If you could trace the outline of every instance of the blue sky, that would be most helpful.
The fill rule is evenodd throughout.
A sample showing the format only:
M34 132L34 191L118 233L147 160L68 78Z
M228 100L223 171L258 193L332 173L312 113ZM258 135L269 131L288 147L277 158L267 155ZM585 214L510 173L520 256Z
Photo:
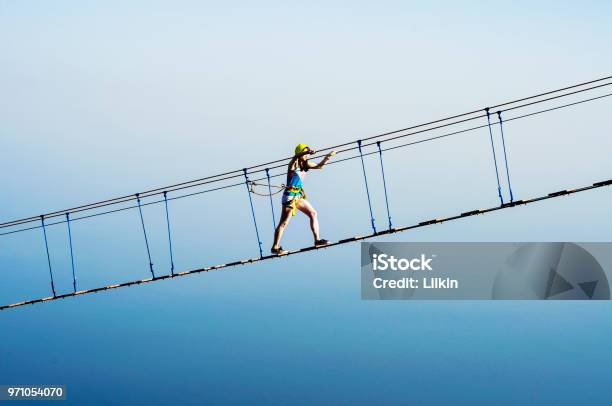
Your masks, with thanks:
M0 148L3 168L0 218L6 221L238 168L288 155L299 141L323 147L611 74L611 8L608 2L417 3L413 2L210 3L202 2L0 2ZM355 245L253 266L0 313L0 383L66 383L73 403L84 402L93 393L101 403L140 401L159 405L177 398L187 403L267 401L306 403L343 399L347 403L515 403L527 400L556 403L610 403L602 380L611 360L606 346L610 336L608 303L362 302L359 297L359 246ZM611 178L609 99L507 124L506 137L515 196L528 197ZM392 213L398 226L498 203L486 131L386 154ZM610 241L610 190L601 190L387 238L393 241ZM240 188L171 203L178 269L185 270L257 254L245 190ZM136 211L73 224L78 278L82 288L148 276L148 264ZM353 160L308 177L306 186L321 217L323 235L334 240L370 230L359 164ZM0 239L0 294L3 303L48 294L46 260L39 230ZM59 291L70 291L71 278L64 226L49 227L49 243ZM159 272L169 271L162 206L145 208L154 264ZM379 226L386 220L376 159L365 160L372 182L375 213ZM293 249L310 243L306 219L298 217L289 226L284 244ZM266 249L272 236L267 200L255 200Z

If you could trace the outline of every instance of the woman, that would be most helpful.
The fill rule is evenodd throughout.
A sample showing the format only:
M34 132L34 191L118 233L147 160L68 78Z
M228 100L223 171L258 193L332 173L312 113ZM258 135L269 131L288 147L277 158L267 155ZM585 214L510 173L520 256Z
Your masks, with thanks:
M313 164L308 161L308 156L316 153L315 149L311 149L305 144L299 144L295 149L295 154L288 165L287 180L286 187L282 197L282 212L280 221L275 231L274 239L274 243L271 249L271 254L282 255L288 253L279 245L284 231L293 215L299 210L308 216L310 220L310 226L313 234L315 246L321 246L326 245L330 242L320 238L317 212L307 200L306 195L303 189L303 181L308 170L313 169L322 169L336 152L332 151L325 156L318 164Z

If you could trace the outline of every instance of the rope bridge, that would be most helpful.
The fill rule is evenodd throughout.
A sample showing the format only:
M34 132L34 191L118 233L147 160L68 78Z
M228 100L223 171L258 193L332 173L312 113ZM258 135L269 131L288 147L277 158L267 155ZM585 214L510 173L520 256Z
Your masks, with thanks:
M0 306L0 310L125 287L278 258L278 254L264 256L252 195L269 196L273 225L277 227L272 196L283 190L284 185L278 186L271 184L271 179L285 176L286 162L292 157L287 157L262 164L146 191L36 216L0 223L0 237L37 229L42 230L45 251L50 280L51 296ZM332 161L328 165L360 159L363 175L365 195L367 199L372 233L343 239L322 247L312 246L289 252L281 256L292 255L428 226L578 193L611 185L612 179L573 189L568 189L529 199L515 200L511 184L507 151L504 134L504 123L522 119L610 97L612 93L602 94L504 119L505 113L547 103L579 94L592 92L612 85L612 76L598 79L515 100L473 111L321 149L319 153L335 149L339 155L356 151L351 155ZM393 228L387 183L384 169L383 152L474 131L486 128L491 147L493 166L497 183L497 194L500 200L499 206L465 212L454 216L423 221L415 225ZM169 201L221 190L246 186L259 253L258 257L176 273L172 248L172 232ZM78 290L70 223L72 222L132 209L138 209L151 278L82 290ZM152 262L146 225L141 207L155 204L164 204L171 273L157 276ZM66 223L72 272L73 292L56 294L47 235L47 227ZM364 157L375 154L379 157L383 185L387 218L387 229L378 231L374 217ZM388 143L436 130L485 119L486 123L414 141L394 145ZM493 127L498 127L502 148L503 165L498 165ZM505 171L509 199L505 200L500 180L500 167ZM256 185L268 187L268 193L256 193ZM206 185L214 185L206 189L190 192L182 192ZM220 183L242 177L242 181L216 186ZM159 197L155 200L143 203L142 198ZM125 203L130 204L124 207L110 208ZM249 178L263 173L265 177ZM272 193L272 187L278 190Z

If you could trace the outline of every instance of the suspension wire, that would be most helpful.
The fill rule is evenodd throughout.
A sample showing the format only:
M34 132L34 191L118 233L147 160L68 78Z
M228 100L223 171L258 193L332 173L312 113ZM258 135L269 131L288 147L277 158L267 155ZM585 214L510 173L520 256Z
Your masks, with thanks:
M505 141L503 128L502 111L497 111L498 121L499 119L499 126L501 135L504 157L508 185L510 197L510 202L512 203L514 199L513 198L513 194L511 186L509 171L508 166L508 161L506 151Z
M374 232L373 236L377 235L369 191L365 166L363 157L377 152L371 152L365 155L362 150L362 140L358 140L357 143L363 171L366 191L371 218L372 228ZM490 114L490 108L486 107L487 126L489 130L498 187L498 191L502 207L504 206L503 197L501 192L501 188L491 125ZM53 294L53 298L57 297L54 287L54 283L46 230L45 215L40 215L41 225L43 232ZM502 110L497 112L502 140L506 170L511 201L513 203L513 196L511 188L503 128ZM137 193L135 196L137 201L149 260L150 269L153 277L152 279L156 279L153 269L148 241L144 222L140 197ZM389 207L382 155L381 141L376 141L380 158L384 189L389 222L389 231L392 231L391 224L391 217ZM69 236L73 279L74 292L76 293L76 280L70 224L70 218L69 213L65 213ZM172 252L168 206L167 191L163 192L166 211L172 270L172 276L174 276L174 266ZM262 243L259 236L252 199L249 193L249 199L255 227L260 253L260 259L263 259L262 247ZM544 111L549 111L585 102L585 100L561 106L512 118L505 121L510 121L529 116L539 114ZM562 191L549 194L548 197L554 197L574 193L576 189ZM247 169L244 167L243 171L248 192L250 183L247 173ZM270 175L267 167L266 170L266 177L268 181L268 188L271 193ZM593 187L597 187L610 184L610 181L601 182L594 184ZM415 142L416 143L429 141L434 138L439 138L450 135L449 134ZM465 215L471 215L472 212L461 213L462 218ZM605 95L590 99L592 100L609 96ZM524 204L526 201L520 201L515 204ZM468 129L454 133L469 131L472 129ZM401 146L395 146L384 150L396 148ZM550 99L561 97L564 96L557 96ZM345 160L357 158L355 157L345 159ZM514 107L507 110L516 109ZM535 104L530 102L528 105ZM273 175L279 176L283 174ZM273 217L274 212L272 207Z
M57 296L55 290L54 286L54 282L50 257L48 243L45 224L44 221L44 215L41 215L40 218L42 225L42 227L44 238L46 253L48 263L48 267L50 275L50 279L51 287L53 293L53 297Z
M401 134L382 140L386 142L436 130L471 121L478 120L486 115L479 115L464 119L404 134ZM605 86L612 85L612 82L568 93L508 108L505 111L518 109L572 95L596 89ZM193 184L172 189L173 191L191 188L207 184L237 178L243 175L234 175L221 178ZM423 124L374 136L368 137L362 140L367 140L405 131L414 128L425 126L426 124ZM336 151L338 154L358 149L354 146ZM269 167L271 169L285 168L286 164L282 164ZM368 143L363 143L363 147L374 145L375 141ZM328 147L323 149L318 149L319 152L328 150L336 147ZM504 103L489 108L493 108L506 105L512 103ZM428 123L427 124L431 124L448 120L444 119ZM314 155L313 159L321 158L325 155ZM351 145L355 143L354 141L339 145ZM256 170L250 173L256 173L261 172L264 170ZM275 162L282 162L290 158L274 161ZM467 114L451 117L451 118L463 116ZM524 98L519 100L524 100L530 98ZM600 98L596 97L592 99Z
M165 205L165 209L167 224L168 241L169 245L170 262L171 266L171 275L174 275L174 271L175 267L174 268L173 254L170 223L169 216L168 204L167 193L168 192L164 191L163 194Z
M388 217L388 229L391 230L392 228L392 224L389 206L387 190L386 183L385 173L383 163L381 144L381 142L377 140L377 144L379 155L380 160L382 177L384 190L385 200Z
M486 117L486 113L476 116L424 129L394 136L380 141L388 142L440 129L476 120L481 118ZM564 94L509 108L504 111L508 111L526 107L536 104L545 102L591 90L605 86L612 85L612 82ZM595 97L561 106L543 110L542 112L550 111L602 98L612 96L612 94L606 94L606 95ZM357 149L357 147L350 147L336 151L338 154L351 151ZM374 145L377 142L373 141L368 143L362 143L363 148ZM269 169L285 168L284 164L270 167ZM518 117L524 117L539 114L539 112L528 114ZM342 159L336 159L327 165L343 161ZM490 107L494 108L512 103L505 103ZM379 135L362 139L362 141L381 136ZM314 155L313 159L321 158L324 155ZM399 130L385 134L391 134L409 129ZM329 147L324 149L319 149L318 152L330 149ZM350 145L356 142L351 142L341 145ZM517 101L526 100L526 98L517 100ZM355 158L360 156L356 154Z
M141 202L138 192L135 196L137 201L142 227L148 257L149 263L150 271L154 279L155 277L152 260L151 259L150 250L147 235L144 221L143 216L141 204Z
M605 98L612 96L612 93L606 94L569 103L517 116L504 120L506 123L512 121L538 115L549 112L585 103ZM485 124L421 140L406 143L382 149L387 151L448 137L454 135L483 128L489 126ZM215 191L241 186L244 182L240 182L223 186L185 194L169 198L168 200L180 199ZM73 218L72 221L81 220L137 208L137 205L125 207ZM38 226L32 226L6 232L0 234L2 236L42 228L39 224ZM6 223L0 224L0 228L5 228L12 227L16 225L28 223L31 220L29 218ZM394 140L441 128L446 126L440 126L433 128L407 134L385 140L385 142ZM359 155L338 159L331 161L326 165L332 165L361 157ZM144 206L161 203L163 199L141 204ZM272 178L286 176L285 172L269 176ZM66 221L56 221L47 224L48 226L61 224ZM375 142L361 144L365 147L375 144ZM362 153L364 157L377 152ZM269 169L284 167L284 165L280 165ZM264 180L267 178L259 178L254 181ZM192 187L201 186L199 185L193 185ZM91 210L94 208L90 208L85 210ZM494 126L499 123L493 123Z
M368 137L361 139L364 141L384 137L409 130L447 121L453 119L475 114L483 110L474 110L474 111L453 116L413 126ZM505 109L505 111L513 110L577 94L607 86L612 85L612 82L599 85L531 102ZM389 141L439 129L454 125L479 119L486 116L484 114L471 117L430 128L426 128L418 131L398 135L381 141ZM543 93L536 95L515 100L492 106L489 108L496 108L513 104L570 89L612 78L612 76L608 77ZM217 179L179 188L173 190L178 190L238 177L242 175L234 175L221 179ZM344 143L316 150L320 153L333 149L337 149L344 146L354 145L354 141ZM293 157L285 158L253 166L246 169L252 169L267 165L287 161ZM354 146L345 149L337 150L337 154L357 149L358 148ZM271 169L283 168L287 165L283 164L267 167ZM325 154L320 154L312 157L312 159L322 158ZM376 144L374 141L369 143L363 143L363 147ZM262 172L263 168L250 172L253 173ZM592 98L595 99L601 98L602 96Z
M249 181L250 183L247 173L247 169L245 168L244 167L243 171L245 179L245 184L247 189L247 193L249 198L250 206L254 224L257 239L260 256L261 257L263 257L262 244L258 230L254 208L254 207L249 186Z
M139 193L142 197L146 197L162 193L163 190L172 191L195 187L201 185L239 177L239 169L227 172L210 176L165 187L152 189ZM75 207L68 209L51 212L44 215L48 218L58 216L70 212L83 211L134 200L134 194L124 196ZM612 78L612 75L598 79L589 81L566 87L492 106L489 108L497 108L514 104L519 102L538 98L544 96L557 93L595 83L605 81ZM469 116L477 113L482 110L475 110L470 112L460 114L425 123L364 138L361 140L364 141L379 138L413 129L447 121L457 118ZM505 109L506 111L548 101L554 99L588 91L605 86L612 85L612 82L610 82L566 93L553 97ZM35 221L38 217L30 217L2 223L0 223L0 228L22 224ZM255 169L251 173L264 171L260 167L275 163L284 162L292 157L289 157L262 164L255 165L245 169ZM336 146L319 149L319 152L335 149L353 144L354 141L336 145ZM477 119L482 116L477 116L458 122L463 122ZM273 166L268 169L274 169L285 165ZM336 151L339 153L347 151L347 150ZM422 130L429 131L433 129Z
M514 100L491 106L491 108L497 108L514 104L524 101L537 98L564 91L611 79L612 76L605 77L554 90ZM408 127L379 134L361 139L362 141L366 141L387 136L401 132L450 120L479 113L483 109L479 109L468 112L459 114L428 122ZM538 101L513 108L512 109L518 108L551 100L559 97L563 97L606 86L612 85L612 82L601 85L595 86L589 88L567 93L563 95ZM354 144L353 141L324 148L318 150L318 152L322 152ZM257 166L267 165L272 163L281 162L291 158L291 157L285 159L263 164ZM480 118L480 115L469 120L474 120ZM511 109L504 109L507 111Z
M591 185L554 192L542 196L519 200L511 204L482 208L444 217L439 217L414 224L388 230L375 234L354 236L336 241L324 246L314 246L293 250L282 256L276 255L269 255L264 257L238 260L233 262L208 266L171 275L164 275L157 277L109 285L72 293L68 293L53 297L24 300L13 304L0 305L0 311L18 307L83 295L97 293L109 290L155 282L172 278L179 277L218 270L280 258L291 255L296 255L310 251L328 249L328 248L365 240L383 235L392 234L431 226L487 214L516 207L529 205L534 203L552 199L556 199L591 190L612 186L612 178L601 182L596 182Z
M371 218L371 224L374 234L376 234L377 233L375 225L375 220L373 214L370 197L365 166L362 151L361 144L361 140L358 140L357 142L360 155L364 178L364 180L366 192L368 203L369 210Z
M416 141L395 145L391 147L383 148L383 151L387 151L410 146L440 139L484 128L488 126L488 124L484 124L440 135ZM549 112L577 105L588 102L612 96L612 92L604 95L583 100L533 112L517 116L504 120L506 123L509 122L538 115ZM339 163L345 160L358 158L360 156L358 155L351 157L333 161L328 163L328 165ZM373 154L376 152L371 152L362 154L365 156ZM498 123L493 123L494 125Z
M594 97L541 110L517 116L504 120L506 123L512 121L530 117L557 110L605 98L612 96L612 92L604 95ZM436 140L484 128L489 124L484 124L457 131L452 132L424 139L392 146L381 150L388 151ZM223 186L185 194L169 198L168 200L175 200L240 186L244 183L240 182ZM70 221L82 220L132 209L137 208L137 204L136 205L110 210L74 218ZM38 229L42 227L38 225L0 233L1 236ZM326 165L332 165L361 157L359 155L337 159L330 162ZM156 200L142 204L143 207L149 205L162 203L164 200ZM66 221L58 221L45 224L48 226L62 224ZM269 176L272 178L286 176L286 173L280 173ZM377 153L377 151L371 152L363 153L364 157ZM267 178L258 178L253 181L254 185L257 181L265 180ZM365 143L364 147L372 145L372 143ZM0 228L10 227L4 226L0 225ZM499 123L491 123L495 126Z
M505 120L505 122L508 122L530 117L557 110L601 99L611 97L612 93L606 94L561 105L513 117ZM384 148L381 150L387 151L410 146L451 136L488 127L488 124L484 124L465 129L452 132L437 136ZM415 135L432 130L446 127L446 125L406 134L384 140L384 142L397 140L408 136ZM327 163L328 166L344 162L350 160L360 158L359 154L352 156L333 160ZM242 183L236 183L229 186L178 196L179 198L221 189L242 185ZM286 176L285 172L271 175L271 178L282 177ZM363 148L374 145L377 142L362 143ZM251 182L255 185L257 181L266 180L266 178L257 178ZM376 151L363 153L364 157L377 153ZM280 165L269 169L285 167L285 165ZM356 147L343 150L347 151L358 148ZM485 117L487 115L482 115L475 118ZM493 126L499 123L492 123ZM279 187L274 185L271 187ZM284 184L280 187L284 188Z
M398 135L380 141L387 142L420 134L425 133L444 128L477 120L486 116L486 113L481 115L470 117L444 124ZM508 108L505 111L513 110L526 107L545 102L595 89L606 86L612 85L612 82L608 83L548 98ZM382 134L362 139L362 141L380 137L424 126L424 124ZM338 154L351 151L357 149L357 147L349 147L335 151ZM375 145L376 141L361 144L364 147ZM610 96L609 94L585 100L589 101ZM270 167L270 169L283 168L285 164ZM491 107L489 109L506 105L512 103L505 103ZM340 146L351 145L355 143L354 141L339 145ZM445 119L427 123L432 124L445 121ZM449 119L464 116L468 114L464 114L447 118ZM318 152L325 151L333 147L327 147L329 148L319 149ZM320 158L324 155L316 155L311 158L314 159ZM577 102L568 104L568 106L578 104L584 101ZM339 162L338 159L329 163ZM530 98L516 100L518 101L525 100ZM554 110L557 108L553 108L549 110ZM481 109L474 112L482 111Z
M381 141L387 142L420 134L455 125L477 120L486 116L486 114L476 116L464 119L416 131L394 136ZM560 98L591 90L605 86L612 85L612 82L605 84L573 92L536 101L505 109L505 112L526 107ZM348 148L342 150L338 150L337 153L341 153L356 149L356 147ZM588 101L610 96L608 95L604 95L602 96L591 98L586 100ZM363 144L364 147L374 145L376 142L372 142ZM580 104L581 101L568 104L569 105ZM501 105L489 107L492 108L499 107ZM550 110L556 109L554 108Z
M498 185L498 193L500 200L500 204L502 205L504 204L502 195L501 191L501 187L499 177L498 169L494 144L492 131L491 126L490 118L489 107L485 108L488 123L488 127L489 131L493 158L495 170L497 183Z
M265 167L266 178L267 176L268 188L269 192L270 204L272 216L273 225L273 229L276 229L276 222L275 217L274 206L272 197L272 193L270 179L269 169Z
M169 201L185 198L207 193L226 189L238 186L242 186L244 182L242 182L205 190L168 198ZM79 217L72 218L72 221L82 220L115 213L138 208L138 205L132 205L116 209L109 210ZM42 228L41 226L34 226L2 233L0 233L1 236ZM143 207L161 203L165 201L162 199L140 204ZM66 221L57 221L52 223L48 223L47 226L61 224L62 224ZM272 176L280 176L280 174Z
M74 261L73 248L71 233L70 220L69 213L66 213L66 221L68 233L71 262L72 273L73 281L73 288L76 293L77 288L76 285L76 278Z

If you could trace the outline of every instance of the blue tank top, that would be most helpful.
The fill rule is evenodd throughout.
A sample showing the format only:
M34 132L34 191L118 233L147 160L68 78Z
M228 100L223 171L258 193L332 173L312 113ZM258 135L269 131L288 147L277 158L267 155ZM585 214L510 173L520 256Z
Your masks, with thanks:
M300 191L291 191L287 189L285 190L285 194L290 195L295 195L300 194L303 187L303 179L305 176L305 172L298 170L289 170L287 174L287 181L286 186L289 188L293 188L300 189Z

